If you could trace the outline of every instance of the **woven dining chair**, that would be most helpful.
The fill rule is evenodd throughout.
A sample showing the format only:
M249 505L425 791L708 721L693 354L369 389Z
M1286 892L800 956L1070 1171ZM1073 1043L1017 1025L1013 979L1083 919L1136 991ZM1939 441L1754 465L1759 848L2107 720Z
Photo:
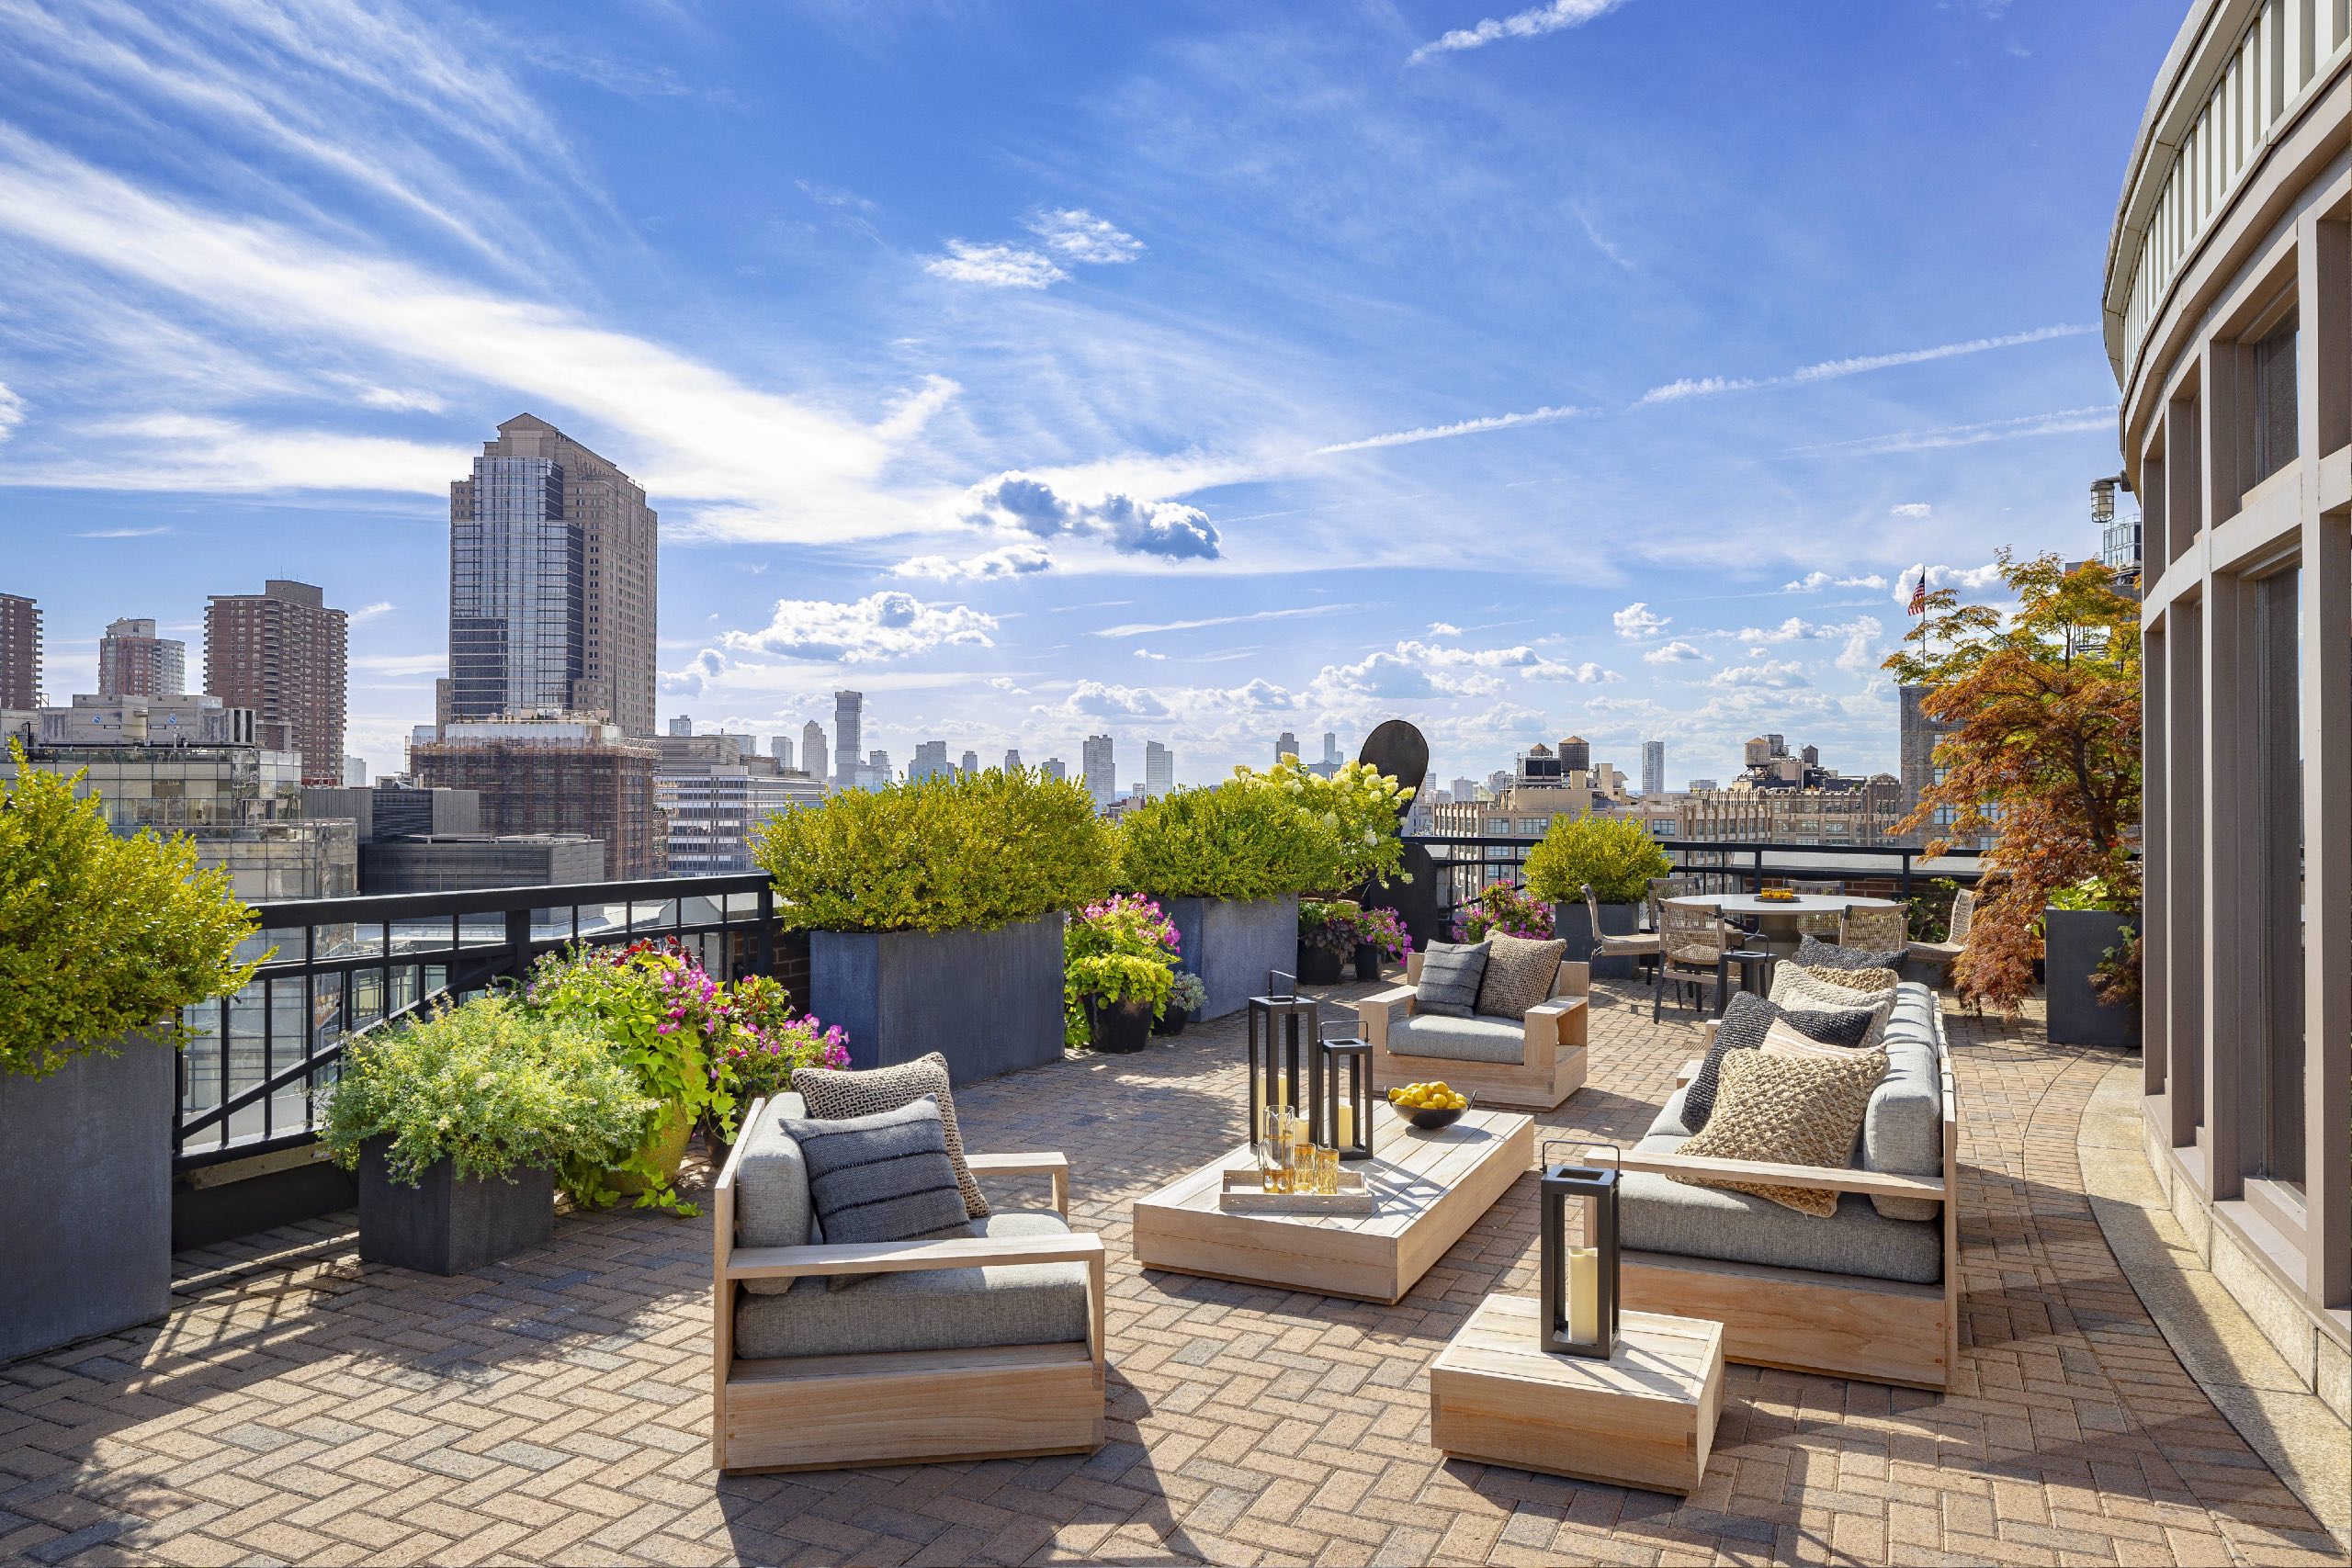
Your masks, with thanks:
M1733 950L1734 929L1726 926L1711 908L1661 901L1660 961L1654 990L1653 1022L1661 1018L1663 992L1668 984L1692 987L1695 1006L1704 1007L1698 987L1715 985L1722 975L1724 955Z
M1956 894L1951 910L1948 939L1943 942L1911 941L1906 944L1909 956L1948 967L1965 947L1973 926L1973 918L1977 897L1974 889L1962 889Z
M1660 936L1656 931L1622 935L1606 934L1602 931L1600 909L1593 888L1588 884L1581 889L1589 913L1595 944L1593 957L1628 957L1653 967L1657 964L1660 949Z
M1875 952L1906 952L1908 945L1906 908L1899 904L1888 908L1849 908L1841 918L1838 940L1840 946Z
M1796 919L1799 932L1831 941L1837 940L1840 931L1840 912L1833 909L1800 914ZM1786 885L1790 890L1801 896L1839 897L1845 892L1843 881L1791 881Z

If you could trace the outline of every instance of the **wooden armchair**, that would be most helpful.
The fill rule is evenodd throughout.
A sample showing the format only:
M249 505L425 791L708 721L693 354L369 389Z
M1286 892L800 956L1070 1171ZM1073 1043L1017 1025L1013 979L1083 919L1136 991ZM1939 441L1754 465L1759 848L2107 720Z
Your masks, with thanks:
M713 1447L716 1466L724 1472L801 1470L1092 1451L1102 1443L1105 1398L1104 1249L1100 1236L1076 1233L978 1235L888 1244L754 1247L737 1244L739 1168L765 1121L766 1102L754 1103L711 1195L714 1275ZM821 1290L824 1277L969 1269L974 1294L992 1288L985 1270L1039 1264L1084 1264L1087 1297L1082 1340L747 1358L738 1355L738 1311L752 1300L741 1289L750 1281L799 1280L801 1291ZM1068 1218L1068 1166L1063 1155L1053 1153L967 1156L975 1175L1049 1175L1056 1213ZM900 1296L855 1301L851 1309L881 1320L956 1313L955 1295Z
M1363 1037L1371 1043L1374 1084L1381 1089L1438 1078L1476 1096L1481 1104L1549 1110L1563 1102L1585 1083L1589 1021L1589 964L1565 960L1555 972L1551 998L1530 1009L1522 1021L1476 1015L1466 1019L1434 1018L1418 1021L1413 1008L1423 956L1417 953L1407 957L1406 983L1355 1000Z

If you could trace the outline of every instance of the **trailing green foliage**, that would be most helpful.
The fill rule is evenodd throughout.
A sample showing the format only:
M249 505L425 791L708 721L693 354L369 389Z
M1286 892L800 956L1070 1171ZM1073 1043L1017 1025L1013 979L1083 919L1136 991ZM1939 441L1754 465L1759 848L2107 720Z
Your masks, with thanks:
M594 1027L535 1017L510 998L491 996L436 1010L422 1021L353 1041L345 1050L342 1075L327 1105L320 1136L336 1161L347 1168L356 1165L365 1140L390 1135L388 1164L391 1180L414 1186L425 1169L447 1157L461 1179L503 1178L515 1169L556 1168L579 1158L611 1166L634 1147L656 1102L639 1092L634 1077Z
M226 870L198 871L195 847L184 837L160 838L149 829L126 840L110 830L97 797L75 798L85 775L66 777L28 766L20 744L9 742L16 777L0 785L0 1074L46 1077L77 1055L100 1049L125 1032L151 1028L157 1038L186 1043L182 1008L239 989L255 968L235 956L256 922L233 896Z
M1524 866L1527 889L1537 897L1557 905L1581 901L1585 886L1590 886L1599 903L1631 904L1642 902L1649 878L1670 874L1673 863L1640 821L1595 814L1576 817L1555 816L1543 841L1531 852Z
M1091 905L1074 914L1065 928L1065 1039L1070 1046L1083 1045L1089 1037L1085 1003L1089 998L1105 1001L1149 1000L1155 1021L1162 1016L1173 992L1182 939L1159 905L1147 897L1121 894Z
M1197 896L1249 902L1340 886L1344 863L1334 825L1307 810L1298 794L1241 769L1234 778L1211 787L1177 790L1128 812L1118 831L1118 886L1164 897Z
M842 791L820 806L785 812L768 819L753 858L775 882L782 921L799 929L848 931L988 930L1081 906L1110 891L1113 853L1110 830L1097 817L1091 797L1075 783L1046 779L1032 770L938 776L876 791Z

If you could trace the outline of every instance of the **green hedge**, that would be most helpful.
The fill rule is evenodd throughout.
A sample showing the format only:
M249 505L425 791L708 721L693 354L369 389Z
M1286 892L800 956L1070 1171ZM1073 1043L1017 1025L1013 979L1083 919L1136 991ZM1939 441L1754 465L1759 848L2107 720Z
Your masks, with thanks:
M1343 860L1332 824L1304 808L1294 794L1246 773L1213 787L1177 790L1127 813L1117 834L1119 886L1159 897L1199 897L1248 901L1331 889L1340 885Z
M1530 852L1524 867L1524 882L1531 894L1555 904L1581 902L1583 886L1591 885L1599 903L1623 905L1642 902L1650 878L1671 874L1673 863L1641 822L1590 813L1579 818L1555 817L1544 840Z
M1048 780L1030 770L988 770L973 775L941 776L872 791L844 791L819 806L788 811L768 819L753 858L775 882L782 922L800 929L866 931L991 929L1090 904L1111 890L1113 856L1110 830L1096 816L1091 797L1076 783Z
M252 914L234 897L225 870L198 871L195 847L185 837L119 837L108 828L99 799L74 795L82 780L28 767L20 745L10 742L17 776L0 791L0 1074L45 1077L76 1055L100 1048L126 1032L149 1028L180 1044L187 1037L180 1009L242 987L254 970L236 957L238 946L255 929Z

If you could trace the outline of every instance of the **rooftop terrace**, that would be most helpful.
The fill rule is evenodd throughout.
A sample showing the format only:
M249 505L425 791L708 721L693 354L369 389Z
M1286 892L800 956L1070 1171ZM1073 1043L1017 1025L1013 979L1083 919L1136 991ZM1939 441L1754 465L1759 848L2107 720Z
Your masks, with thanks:
M2187 1371L2120 1268L2086 1195L2086 1107L2129 1057L2047 1044L2032 1014L2018 1028L1953 1011L1946 1018L1961 1099L1962 1324L1960 1370L1946 1395L1734 1365L1704 1483L1689 1500L1448 1460L1428 1445L1427 1362L1489 1290L1535 1291L1535 1179L1531 1171L1393 1308L1139 1270L1126 1249L1132 1201L1241 1140L1239 1019L1193 1030L1135 1058L1080 1057L958 1091L964 1134L976 1149L1062 1148L1072 1162L1072 1221L1110 1246L1110 1441L1091 1456L782 1475L718 1476L710 1465L709 1223L619 1212L560 1215L553 1247L451 1280L358 1264L348 1214L180 1256L175 1312L147 1327L0 1367L0 1560L44 1562L2342 1562L2343 1552ZM1540 1135L1633 1141L1701 1038L1694 1012L1651 1023L1645 987L1597 984L1590 1082L1538 1129Z

